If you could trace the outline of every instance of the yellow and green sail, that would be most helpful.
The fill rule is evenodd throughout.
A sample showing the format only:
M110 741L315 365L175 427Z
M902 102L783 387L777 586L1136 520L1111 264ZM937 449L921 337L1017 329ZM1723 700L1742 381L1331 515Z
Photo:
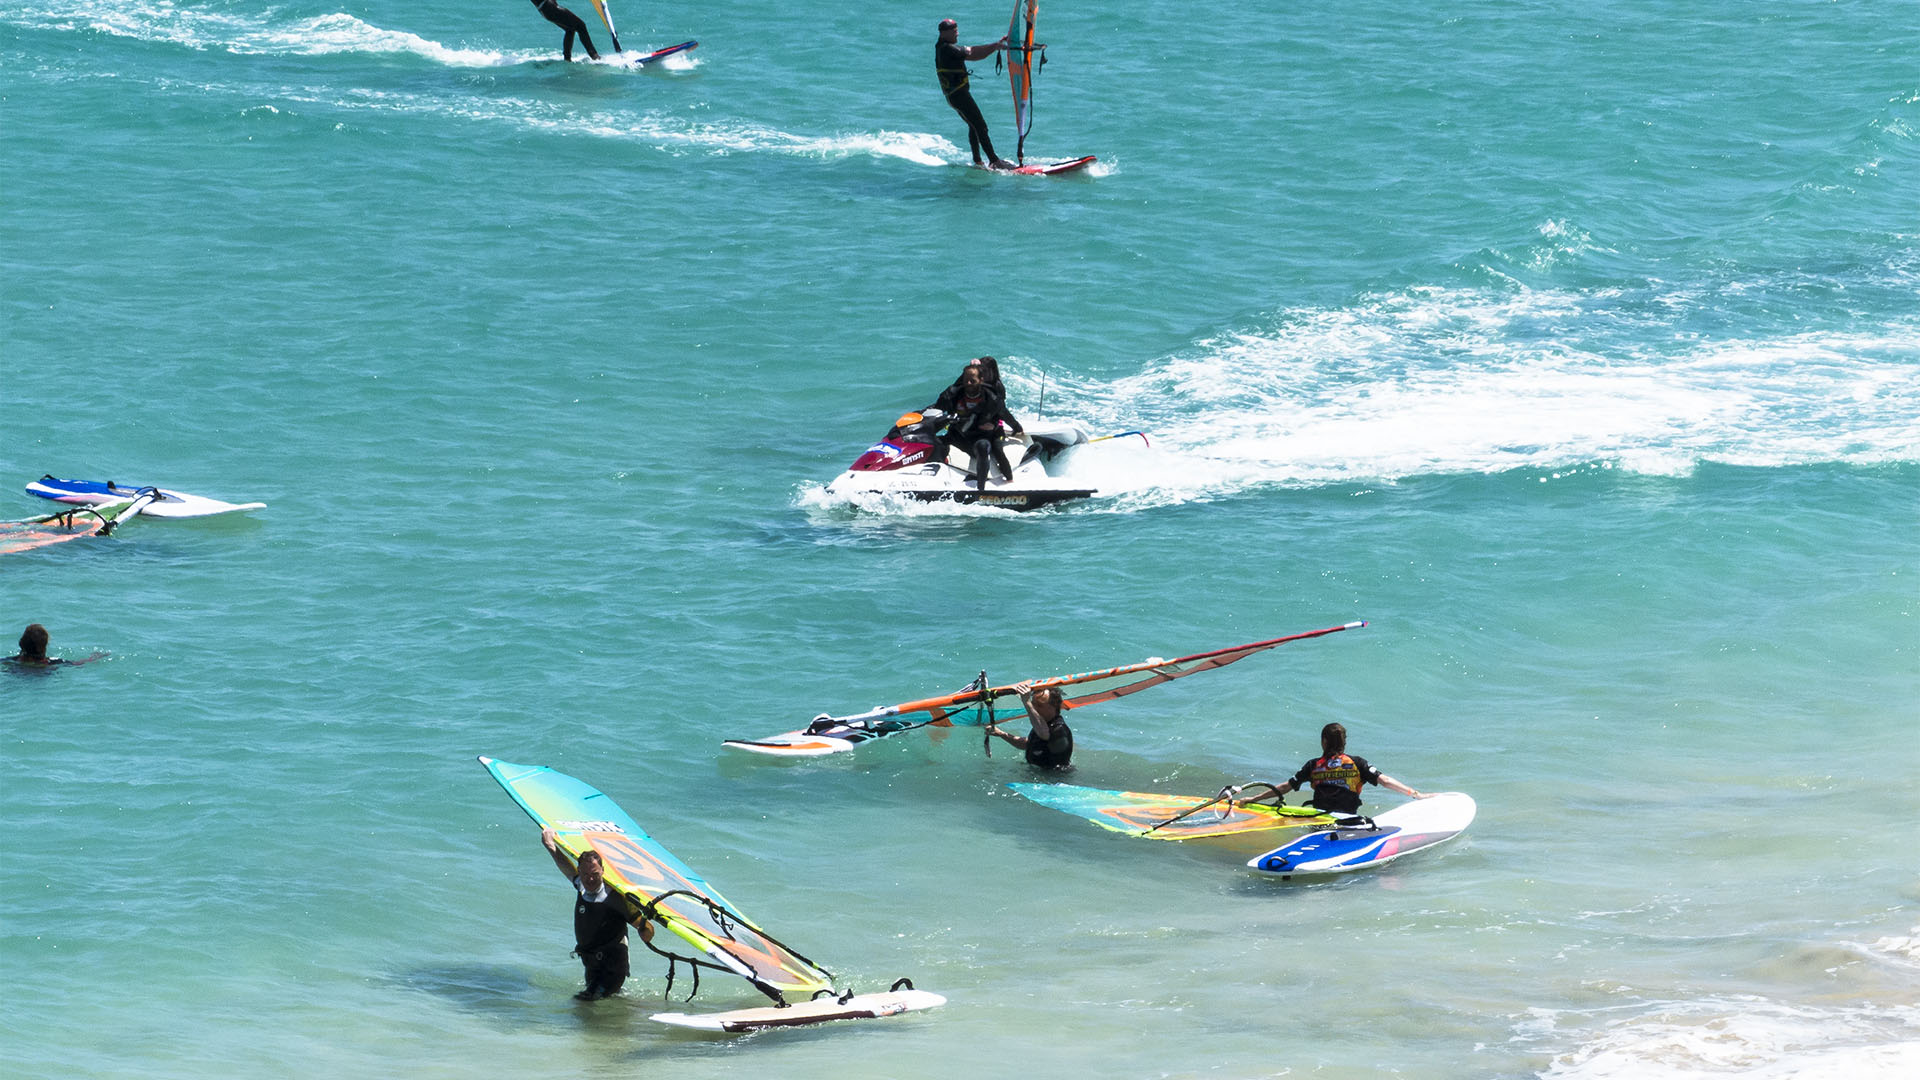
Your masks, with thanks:
M781 991L807 994L832 987L831 974L770 937L735 908L702 877L663 848L609 797L582 781L547 767L522 765L481 757L480 762L536 823L554 829L560 846L575 859L590 848L601 855L609 888L626 898L632 917L647 916L695 949L697 956L682 956L667 951L658 932L650 944L655 950L686 961L739 974L776 1001L783 1000Z
M1084 819L1112 831L1167 840L1199 839L1281 829L1319 827L1333 824L1334 816L1308 807L1253 804L1238 801L1227 792L1214 796L1189 796L1109 790L1057 784L1012 783L1007 786L1032 801ZM1254 785L1270 792L1268 785Z
M145 488L129 500L92 506L76 507L19 521L0 522L0 554L12 554L90 536L110 534L119 522L137 515L142 507L160 496L157 489Z

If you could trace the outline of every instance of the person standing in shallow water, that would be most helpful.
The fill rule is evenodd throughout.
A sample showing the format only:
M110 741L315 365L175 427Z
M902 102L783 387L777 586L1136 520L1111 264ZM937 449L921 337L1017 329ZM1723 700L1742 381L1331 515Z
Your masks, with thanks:
M1019 696L1027 712L1031 727L1028 735L1010 735L993 726L988 727L988 734L995 736L1024 751L1028 764L1036 768L1061 769L1070 767L1073 748L1072 734L1063 718L1063 693L1057 686L1035 690L1031 681L1023 681L1011 687Z
M542 829L541 840L556 865L577 889L574 913L575 952L584 966L585 988L574 996L577 1000L591 1001L617 994L630 972L626 927L631 922L626 898L606 885L602 856L590 847L575 864L559 846L553 828ZM653 924L642 916L637 923L643 942L652 940Z
M589 58L596 60L601 59L589 36L587 26L580 17L554 0L530 0L542 16L565 31L563 42L563 58L571 63L574 40L577 35Z
M988 167L999 169L1011 167L996 154L989 139L987 125L969 89L970 76L965 62L987 58L1006 46L1006 37L996 42L968 47L957 45L957 23L949 17L939 22L935 53L937 79L947 102L967 124L969 144L974 166L981 166L983 149Z

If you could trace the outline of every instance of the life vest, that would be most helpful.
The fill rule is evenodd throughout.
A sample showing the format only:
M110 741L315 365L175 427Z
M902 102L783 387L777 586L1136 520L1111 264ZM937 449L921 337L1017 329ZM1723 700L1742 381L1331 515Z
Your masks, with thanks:
M1308 781L1313 790L1312 804L1321 809L1345 813L1357 812L1361 802L1360 794L1367 780L1363 763L1358 759L1343 752L1317 758L1307 766Z

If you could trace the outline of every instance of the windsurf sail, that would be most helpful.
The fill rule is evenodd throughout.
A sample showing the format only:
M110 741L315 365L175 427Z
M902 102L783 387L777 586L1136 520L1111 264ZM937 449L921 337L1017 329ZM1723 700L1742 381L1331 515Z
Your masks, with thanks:
M1045 45L1034 42L1038 0L1015 0L1006 46L1006 60L1012 91L1017 139L1016 162L1024 165L1024 140L1032 126L1033 79L1045 63Z
M1335 816L1310 808L1241 802L1242 793L1249 799L1273 793L1273 786L1260 783L1228 787L1215 796L1187 796L1106 790L1060 784L1013 783L1006 786L1034 802L1082 818L1112 831L1165 840L1197 839L1290 828L1326 827L1335 823Z
M957 692L881 707L848 716L820 715L803 730L763 740L729 740L725 745L766 753L793 756L843 751L858 743L927 725L991 725L1026 717L1013 683L991 685L984 671L972 684ZM1153 658L1134 664L1031 681L1034 688L1060 687L1063 707L1068 710L1110 701L1202 671L1216 669L1290 642L1319 637L1367 625L1363 620L1340 625L1171 659Z
M612 41L613 48L616 53L623 51L619 41L610 10L605 0L591 0L592 5L605 25Z
M119 523L134 516L160 496L157 489L145 488L126 501L74 508L47 515L11 522L0 522L0 554L16 553L90 536L109 535Z
M721 969L746 979L778 1004L784 1002L783 992L810 993L831 988L833 975L771 937L743 915L699 875L664 849L607 796L578 779L547 767L519 765L480 756L479 761L535 822L554 829L560 846L575 860L590 847L601 855L608 887L625 898L632 916L650 918L690 946L697 956L670 951L657 931L648 946L656 952L698 968Z

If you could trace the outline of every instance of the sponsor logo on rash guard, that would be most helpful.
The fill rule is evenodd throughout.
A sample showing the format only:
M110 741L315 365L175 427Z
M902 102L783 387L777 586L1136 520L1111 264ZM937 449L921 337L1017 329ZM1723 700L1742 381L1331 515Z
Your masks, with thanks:
M1310 775L1313 785L1343 786L1356 793L1361 792L1364 782L1357 765L1351 757L1344 755L1334 755L1323 759Z

